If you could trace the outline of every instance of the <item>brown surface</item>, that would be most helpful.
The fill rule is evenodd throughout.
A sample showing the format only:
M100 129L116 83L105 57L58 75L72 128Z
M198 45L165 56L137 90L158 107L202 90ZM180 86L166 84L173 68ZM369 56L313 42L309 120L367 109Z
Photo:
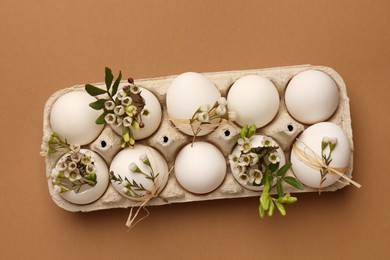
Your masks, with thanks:
M195 259L271 258L364 259L383 259L389 254L390 216L388 196L389 166L387 133L389 129L390 43L390 1L312 1L272 1L247 2L243 5L232 1L99 1L26 1L2 0L0 4L0 57L2 153L1 160L1 259L49 259L78 259L114 257L118 259L152 258ZM364 185L360 190L350 186L336 193L299 195L299 203L287 208L288 214L285 218L276 215L271 219L259 220L257 213L258 199L254 198L183 204L150 208L151 216L127 233L124 225L129 210L120 209L95 212L86 214L66 212L55 205L49 197L44 171L44 160L38 155L42 134L42 115L44 103L49 96L59 89L82 83L103 81L103 66L109 66L115 71L122 70L125 75L141 78L169 75L190 71L203 72L291 65L308 63L333 67L345 80L351 102L355 148L354 179Z

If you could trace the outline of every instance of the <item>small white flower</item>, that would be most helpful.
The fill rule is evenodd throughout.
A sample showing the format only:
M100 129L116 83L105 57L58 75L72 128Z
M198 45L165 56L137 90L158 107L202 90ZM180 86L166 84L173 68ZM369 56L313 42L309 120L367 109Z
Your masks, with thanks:
M248 156L250 156L251 160L250 158L250 165L254 165L258 163L259 158L258 158L257 154L252 152L253 153L249 153Z
M91 173L95 173L96 169L96 166L93 164L88 164L86 167L86 172L90 174Z
M130 171L135 172L138 170L138 167L133 161L129 166Z
M70 174L70 172L69 171L65 171L64 173L64 177L67 178L69 178Z
M77 181L75 180L79 180L83 177L79 174L81 173L75 172L71 172L69 176L69 180L72 182Z
M330 140L329 137L323 137L322 142L328 144Z
M70 156L72 161L76 163L80 162L82 156L79 152L75 152L70 155L72 156Z
M125 108L123 106L119 105L120 106L116 106L114 109L114 113L118 116L122 116L125 112Z
M330 137L329 139L329 143L332 144L336 144L338 140L337 137Z
M230 154L228 157L229 163L230 165L235 166L238 162L238 156L235 154Z
M131 85L130 87L130 91L134 94L137 94L141 92L139 91L141 91L139 87L135 85Z
M251 157L248 155L244 154L239 157L238 165L243 166L249 166L251 161Z
M92 156L88 156L85 154L83 155L81 160L82 164L87 165L88 165L92 162L91 157Z
M110 101L106 101L104 104L106 110L113 110L115 106L115 103L113 101L109 100Z
M106 115L104 119L105 119L106 123L111 124L115 123L116 119L116 116L113 114L110 113Z
M228 111L228 120L231 121L235 121L237 119L237 115L235 111Z
M209 122L210 118L209 120L209 114L206 112L202 112L198 114L198 120L201 122Z
M145 163L149 160L147 155L145 154L141 154L139 158L143 163Z
M80 145L76 144L71 144L70 146L70 150L76 153L80 151Z
M122 124L126 127L130 127L132 125L133 119L134 118L132 118L128 116L124 118L122 123L124 123Z
M123 193L126 194L130 191L125 187L123 187L122 190Z
M239 174L244 173L246 172L247 168L246 166L242 166L238 164L236 164L234 168L235 172L238 172Z
M129 96L125 97L121 100L121 104L124 106L129 106L132 102L132 101L131 97L127 97Z
M243 153L248 153L251 149L252 147L250 142L248 138L244 137L244 139L242 138L238 139L238 148L239 150L245 152Z
M239 176L239 182L244 185L245 185L247 184L249 179L247 174L243 173L240 173Z
M225 106L223 105L219 105L216 109L216 114L220 116L222 116L226 114L227 110Z
M212 107L208 104L204 105L203 105L198 109L202 112L208 112L211 108Z
M254 183L259 185L261 182L263 176L262 172L258 169L251 169L249 172L249 181L250 183Z
M77 168L77 164L74 162L70 162L68 165L68 169L69 171L73 171Z
M268 158L268 159L272 164L276 164L276 163L280 162L280 158L278 153L276 152L274 152L270 154Z
M218 102L218 105L225 106L227 105L227 101L225 97L220 97L217 102Z
M65 171L67 168L67 164L64 162L59 162L58 164L57 162L56 169L58 171Z
M120 91L119 89L117 96L119 100L121 100L127 96L126 92L122 89Z
M263 137L262 141L261 142L260 147L273 147L274 143L274 141L269 137Z

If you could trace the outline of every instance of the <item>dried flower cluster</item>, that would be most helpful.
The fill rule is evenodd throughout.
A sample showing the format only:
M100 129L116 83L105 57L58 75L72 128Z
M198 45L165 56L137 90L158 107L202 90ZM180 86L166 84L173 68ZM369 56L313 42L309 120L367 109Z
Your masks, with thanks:
M277 143L270 137L263 137L259 146L254 147L251 142L251 137L256 133L256 125L249 126L245 125L242 129L237 143L240 154L238 155L234 153L230 154L228 158L234 174L238 174L239 182L244 185L263 186L263 190L260 199L259 213L261 217L264 217L266 212L270 216L272 216L275 206L283 216L286 214L283 204L296 202L296 198L284 193L282 183L282 181L298 189L303 189L303 185L294 177L285 175L291 166L290 162L280 167L280 157L277 150L279 147ZM277 185L278 198L272 198L270 195L270 190L275 181Z
M129 85L124 86L118 91L119 84L121 80L121 71L113 84L113 76L110 68L105 68L105 77L106 91L95 86L88 84L85 85L85 90L92 96L96 96L106 94L107 98L101 98L89 105L94 109L104 111L95 122L98 124L106 124L115 125L121 128L122 132L121 139L121 147L130 147L134 146L135 142L132 131L132 129L136 131L144 127L143 118L149 116L149 111L145 109L145 101L141 95L141 90L134 82L132 78L128 78Z
M94 187L97 183L96 167L94 163L94 158L90 151L82 152L80 150L80 146L70 146L71 151L66 155L61 158L57 163L55 168L51 172L52 182L55 188L55 191L61 193L67 192L72 190L78 193L82 186L86 185Z
M194 138L193 142L196 137L201 131L203 126L207 125L211 125L213 120L218 119L224 119L230 121L236 121L236 113L233 111L227 111L227 102L226 98L222 97L212 106L208 105L203 105L197 109L190 120L190 123Z
M138 183L134 180L130 181L126 176L124 179L119 175L115 176L114 172L110 172L110 179L114 181L123 186L122 191L126 196L134 198L142 198L149 195L154 196L157 190L148 190L141 184L143 183ZM155 188L156 188L156 180L160 173L155 173L153 168L147 155L143 153L139 158L142 163L148 167L149 171L147 172L142 171L140 167L135 163L133 162L129 164L129 169L131 172L144 175L146 179L148 179L152 181Z

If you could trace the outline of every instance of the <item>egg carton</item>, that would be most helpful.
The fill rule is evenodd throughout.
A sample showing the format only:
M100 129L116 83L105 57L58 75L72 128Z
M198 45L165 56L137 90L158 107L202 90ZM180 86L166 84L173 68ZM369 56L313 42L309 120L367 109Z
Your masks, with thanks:
M343 129L349 140L351 151L350 160L346 175L352 178L353 158L353 146L349 100L344 82L338 73L331 68L323 66L303 65L248 70L202 73L216 86L223 96L226 96L230 86L241 77L252 74L260 75L272 81L279 93L280 101L279 111L273 120L267 125L257 130L257 134L270 136L279 143L285 154L286 158L290 158L291 147L297 136L309 126L298 122L291 117L287 111L284 99L286 87L293 76L305 70L312 69L321 71L329 75L336 82L340 95L338 108L332 116L326 121L335 123ZM166 158L169 168L173 167L175 158L181 148L192 142L192 137L177 130L168 117L165 101L167 90L175 76L163 77L137 80L136 84L153 92L160 102L163 109L163 116L161 124L156 132L147 139L137 141L137 143L149 146L158 150ZM200 195L191 193L182 188L176 179L174 170L170 173L167 185L159 196L150 201L147 205L158 205L198 201L259 196L262 191L251 191L240 185L234 178L228 166L227 173L222 184L215 190L207 194ZM95 202L85 205L78 205L68 202L55 192L50 179L50 174L61 154L52 154L45 157L46 169L46 175L50 194L54 202L63 209L74 212L80 211L85 212L114 208L125 208L136 206L137 202L128 199L118 193L110 183L104 194ZM197 141L205 141L213 144L219 148L226 158L232 151L239 137L240 127L232 122L225 122L217 127L214 131L205 136L197 137ZM109 165L116 154L121 150L120 143L120 136L115 133L110 126L106 125L101 133L95 141L82 147L98 153L105 161ZM51 109L55 101L61 96L69 92L84 90L84 85L77 85L70 88L63 89L56 92L47 100L44 111L43 134L52 134L49 120ZM318 189L307 187L302 190L298 190L288 185L284 187L285 192L299 193L304 192L318 192ZM345 184L337 182L330 186L320 190L323 191L333 191L343 188ZM104 89L104 83L93 84ZM271 189L271 194L277 194L276 189ZM290 169L288 174L293 174ZM126 84L125 80L120 84Z

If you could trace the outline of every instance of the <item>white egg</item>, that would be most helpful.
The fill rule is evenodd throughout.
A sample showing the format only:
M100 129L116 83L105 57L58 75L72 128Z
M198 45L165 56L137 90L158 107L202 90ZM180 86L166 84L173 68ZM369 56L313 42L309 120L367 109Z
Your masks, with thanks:
M339 102L339 95L337 86L334 80L329 76L323 72L316 70L306 70L294 76L287 86L285 96L285 101L287 109L291 116L296 119L296 120L306 124L312 124L327 120L336 110Z
M212 144L205 142L195 142L192 144L188 144L180 151L175 160L175 171L176 179L183 188L193 193L200 194L208 193L214 190L220 186L224 179L226 174L226 162L224 157L220 150Z
M149 114L146 116L142 116L143 124L144 122L144 127L137 130L130 126L131 131L135 140L140 140L148 137L152 135L158 128L161 122L162 118L162 111L161 106L156 96L150 91L144 88L140 87L141 93L141 97L143 97L145 101L145 105L144 109L148 110ZM122 133L121 127L114 124L112 126L114 130L117 134L121 135Z
M238 168L231 164L230 167L232 173L237 182L241 183L240 184L246 188L251 190L258 191L263 189L263 185L259 186L254 185L248 182L248 183L244 185L240 181ZM252 148L260 147L265 136L263 135L254 135L249 139L252 146ZM279 168L280 168L286 163L285 156L283 151L280 147L276 149L276 151L280 157ZM239 149L238 144L234 149L232 153L233 154L237 155L238 157L241 155L241 151Z
M63 95L56 100L51 109L50 116L50 123L52 130L68 141L67 143L83 145L90 143L96 139L103 129L104 125L97 125L95 122L97 118L101 115L102 111L95 110L88 106L89 104L97 100L84 91L73 91L75 92L70 92Z
M222 96L219 91L208 78L198 73L192 72L186 72L176 77L172 82L167 91L166 101L167 107L167 111L171 120L179 130L189 135L193 135L192 129L187 121L192 118L194 114L201 106L206 105L214 106L215 102ZM204 126L198 135L199 136L206 135L214 129L219 120L213 120L211 125Z
M229 90L227 98L229 110L236 112L237 117L236 122L242 126L246 124L250 125L255 124L258 128L267 125L277 114L279 107L279 94L275 86L270 80L258 75L248 75L238 79Z
M154 149L147 146L137 144L132 148L126 148L122 150L114 157L110 166L110 170L118 179L119 175L124 181L126 177L129 183L133 183L134 182L143 186L146 190L137 191L137 188L133 188L139 196L131 196L124 194L124 188L123 183L120 183L114 180L111 181L115 189L122 195L128 198L136 201L143 200L148 191L152 192L156 188L156 196L164 188L168 180L169 172L167 163L160 153ZM150 166L141 161L143 155L146 155L150 163ZM131 169L133 162L144 174L140 173ZM153 181L145 175L153 176L151 175L157 176L154 185Z
M321 150L321 144L324 137L337 138L337 144L331 155L332 160L330 164L331 167L340 168L348 167L351 151L348 139L341 127L333 123L327 122L323 122L312 125L308 128L300 135L295 143L301 151L305 151L308 156L313 156L311 150L320 158L322 157ZM304 185L315 188L319 188L321 180L320 170L312 168L312 167L298 157L293 150L291 153L291 158L292 168L295 175ZM321 187L326 187L331 185L337 181L340 177L336 174L331 174L327 173L325 177L325 181L321 184ZM329 155L329 145L324 151L325 155ZM305 148L305 145L311 149Z
M65 193L60 193L61 197L70 202L76 204L88 204L93 202L99 199L103 195L107 188L109 183L109 179L108 168L104 160L96 153L90 150L85 149L81 149L80 152L83 153L89 151L94 159L94 163L96 167L97 182L95 186L83 185L78 193L72 190ZM70 154L67 154L62 157L68 156Z

